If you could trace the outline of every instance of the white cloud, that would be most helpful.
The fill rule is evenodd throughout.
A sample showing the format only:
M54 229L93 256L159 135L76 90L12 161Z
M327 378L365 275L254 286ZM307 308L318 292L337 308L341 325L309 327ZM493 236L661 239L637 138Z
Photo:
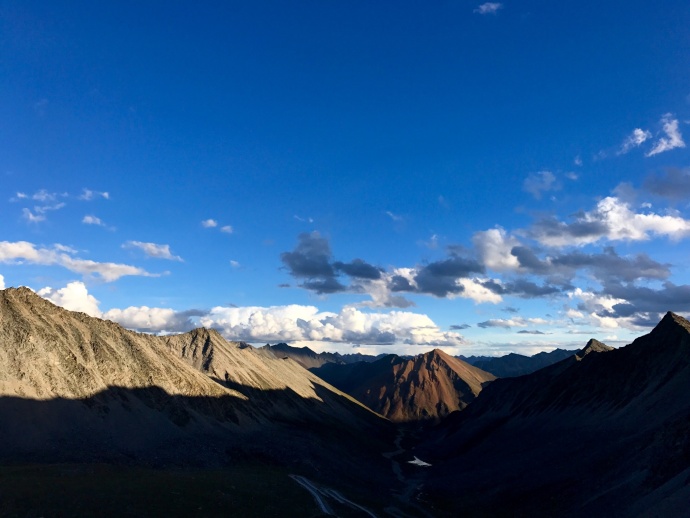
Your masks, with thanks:
M67 205L63 202L62 202L51 205L35 206L34 209L37 213L41 214L45 214L47 212L52 211L59 210L65 207Z
M156 332L167 331L183 331L186 329L177 329L177 311L167 308L152 308L145 306L141 307L129 307L125 309L112 309L103 314L103 318L116 322L130 329L147 330Z
M541 172L532 173L523 181L523 190L532 194L537 199L541 199L542 193L550 191L559 190L560 186L557 182L554 174L549 171L539 171Z
M622 143L618 152L619 155L625 154L634 148L638 147L653 136L649 130L643 130L637 127Z
M216 220L212 219L202 220L201 225L205 228L213 228L218 226L218 222Z
M574 245L578 246L594 243L603 239L614 241L640 241L649 239L653 236L662 236L677 240L681 239L690 235L690 220L686 220L676 213L670 213L663 215L651 212L643 213L638 213L631 210L630 205L616 197L607 197L598 202L594 210L578 215L573 223L568 224L558 221L550 221L538 223L531 231L531 236L545 245L558 247Z
M33 214L30 209L26 208L23 208L22 211L23 217L30 223L36 223L40 222L45 221L46 217L44 215L40 214Z
M400 311L394 311L387 313L365 313L353 307L345 307L339 313L321 312L314 306L289 305L270 307L242 307L238 308L222 307L213 308L206 316L200 317L203 326L220 328L227 339L255 342L286 341L321 341L372 344L387 344L400 343L414 345L443 346L455 346L463 344L463 339L458 333L441 331L435 323L426 315Z
M230 225L226 225L220 228L220 230L221 232L230 234L234 232L234 230L232 226Z
M82 223L90 225L105 226L106 226L104 222L99 218L95 216L91 215L85 215L82 220Z
M82 190L82 194L78 196L79 200L89 201L97 197L101 197L109 200L110 196L108 192L103 192L93 191L89 189L85 188Z
M42 189L31 195L31 199L38 201L44 202L55 201L58 195L57 193L49 193L46 189Z
M503 3L491 2L487 2L480 5L472 11L475 13L482 14L482 15L487 14L494 14L503 7Z
M5 281L3 275L0 274L0 290L4 290L5 288Z
M520 242L514 237L510 235L501 227L497 227L488 230L475 233L472 238L472 242L480 257L483 264L495 271L516 271L521 267L517 257L512 255L511 251L515 246L519 246Z
M239 262L235 260L230 260L230 265L234 268L239 268L241 266Z
M659 139L652 150L645 155L648 157L677 148L684 148L685 144L678 128L679 124L678 120L673 118L671 114L667 113L662 117L661 122L663 126L663 130L666 136Z
M153 258L170 260L183 262L183 259L179 256L173 255L170 250L170 246L166 244L159 244L147 242L133 241L128 241L122 245L122 248L129 249L136 248L141 250L149 257Z
M36 292L41 296L62 307L71 311L79 311L95 317L100 317L99 302L96 298L89 294L85 285L81 282L76 281L67 284L64 288L56 290L50 287L46 287Z
M61 266L71 271L87 276L96 275L106 282L112 282L124 276L136 276L157 277L161 275L150 273L143 269L130 265L107 262L103 263L72 257L73 250L62 245L55 245L51 248L37 248L34 244L24 241L12 242L0 241L0 263L29 263L50 266L54 265Z
M460 297L470 299L476 303L491 303L496 304L502 302L502 297L482 285L477 279L461 278L456 281L457 284L463 286L464 290L457 295ZM448 298L453 298L452 296Z
M605 316L600 316L600 314L604 314L608 312L613 312L613 306L617 304L625 303L625 300L582 290L581 288L577 288L569 293L568 291L568 296L571 300L575 299L580 301L578 305L581 311L586 311L590 325L602 328L617 328L624 319ZM581 312L574 312L581 314Z
M582 166L583 164L583 163L582 159L580 155L577 155L574 160L574 164L577 166Z

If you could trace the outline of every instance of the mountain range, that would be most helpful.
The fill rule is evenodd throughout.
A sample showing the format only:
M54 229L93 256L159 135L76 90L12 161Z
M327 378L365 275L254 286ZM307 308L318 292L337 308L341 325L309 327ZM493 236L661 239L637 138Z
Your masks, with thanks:
M409 359L395 355L388 355L373 362L361 362L345 365L330 363L310 370L323 379L359 400L373 410L393 421L400 422L410 422L436 420L465 407L474 400L486 385L495 379L493 375L470 365L439 350L435 350Z
M426 497L434 502L439 512L499 516L529 515L576 516L686 516L688 508L679 505L690 500L690 400L684 395L690 387L690 322L669 312L652 332L619 349L612 349L593 339L579 354L526 376L499 379L490 384L466 410L452 415L428 437L418 454L433 464L426 487Z
M528 374L569 357L577 353L577 351L573 350L556 349L549 352L541 352L531 356L527 356L515 353L510 353L506 355L498 357L477 356L467 357L460 356L459 358L474 366L483 370L489 372L497 377L516 377Z
M110 463L141 466L184 466L223 467L261 459L265 465L290 467L306 475L319 474L320 479L346 486L351 483L364 495L375 481L393 480L389 462L380 454L388 448L395 432L389 422L346 394L329 385L290 359L269 358L244 343L228 342L214 330L199 329L175 336L155 336L128 331L117 324L59 308L26 288L0 290L0 464ZM331 447L334 442L347 446L347 456Z
M617 350L593 339L579 351L527 375L499 378L437 349L410 359L391 355L369 362L328 362L308 370L276 346L256 349L244 342L229 342L213 330L199 329L177 335L156 336L132 332L114 323L59 308L26 288L0 290L0 505L0 515L92 515L96 508L102 516L190 515L184 504L206 494L192 515L215 506L220 514L320 516L325 513L346 516L687 516L690 483L690 322L670 311L650 333ZM151 487L141 507L127 507L132 491ZM157 502L179 502L156 513L150 501L162 494ZM179 481L172 493L163 491L171 479Z

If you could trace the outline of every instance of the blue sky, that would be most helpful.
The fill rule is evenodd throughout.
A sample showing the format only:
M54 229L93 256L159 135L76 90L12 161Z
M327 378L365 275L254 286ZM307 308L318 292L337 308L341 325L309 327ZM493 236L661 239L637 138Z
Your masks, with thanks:
M218 327L226 337L259 343L284 341L321 350L416 353L438 346L456 354L494 354L580 347L591 335L618 346L643 333L668 310L689 314L690 172L686 142L690 133L690 4L684 1L568 2L531 1L486 3L459 0L438 2L172 2L0 2L0 286L26 285L57 303L151 332L178 332L200 325Z

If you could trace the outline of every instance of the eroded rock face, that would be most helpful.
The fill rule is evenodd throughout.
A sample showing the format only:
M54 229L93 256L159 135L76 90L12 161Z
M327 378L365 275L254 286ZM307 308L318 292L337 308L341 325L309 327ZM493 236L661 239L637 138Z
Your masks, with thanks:
M439 350L433 351L408 359L390 355L374 362L348 365L326 365L312 371L342 390L350 394L377 412L394 421L401 422L436 420L454 411L462 409L477 396L485 385L495 379L493 375L472 366Z

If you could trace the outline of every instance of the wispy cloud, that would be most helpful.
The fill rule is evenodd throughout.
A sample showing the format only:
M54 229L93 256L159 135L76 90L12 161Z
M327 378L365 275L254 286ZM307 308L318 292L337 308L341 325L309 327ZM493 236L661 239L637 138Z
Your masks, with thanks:
M216 220L212 219L206 219L201 222L201 225L205 228L214 228L218 226L218 222Z
M27 208L22 208L22 217L30 223L37 223L45 221L46 217L41 214L34 214L31 210Z
M618 155L622 155L627 153L631 150L642 145L646 141L652 137L651 132L647 130L643 130L637 127L623 142L620 147L617 153Z
M385 214L391 218L391 220L396 221L394 222L399 222L403 221L403 217L390 211L386 211Z
M222 226L220 229L221 232L230 234L234 232L234 230L232 226L230 225L224 225L226 226Z
M503 3L493 2L486 2L476 7L472 12L483 15L490 14L494 14L498 12L503 7Z
M549 171L539 171L541 172L531 173L523 182L523 190L533 195L535 199L541 199L543 193L550 191L559 190L561 187L553 173Z
M128 241L122 245L122 248L128 249L132 249L134 248L139 249L144 252L147 256L152 258L170 260L183 262L183 259L179 256L175 255L174 256L170 250L170 246L166 244L159 244L148 242L132 241Z
M49 266L56 265L86 276L95 276L105 282L113 282L124 276L134 276L157 277L163 274L153 274L141 268L129 265L109 262L98 262L74 257L74 252L71 248L56 244L49 248L36 246L32 243L24 241L11 242L5 241L0 241L0 263L20 264L25 263Z
M87 201L91 201L95 198L102 198L107 200L111 198L108 192L103 192L95 191L85 188L81 191L83 192L78 197L79 200Z
M678 148L683 148L686 146L679 129L679 121L673 118L671 113L666 113L661 120L666 137L661 137L656 143L653 149L645 155L649 157Z

